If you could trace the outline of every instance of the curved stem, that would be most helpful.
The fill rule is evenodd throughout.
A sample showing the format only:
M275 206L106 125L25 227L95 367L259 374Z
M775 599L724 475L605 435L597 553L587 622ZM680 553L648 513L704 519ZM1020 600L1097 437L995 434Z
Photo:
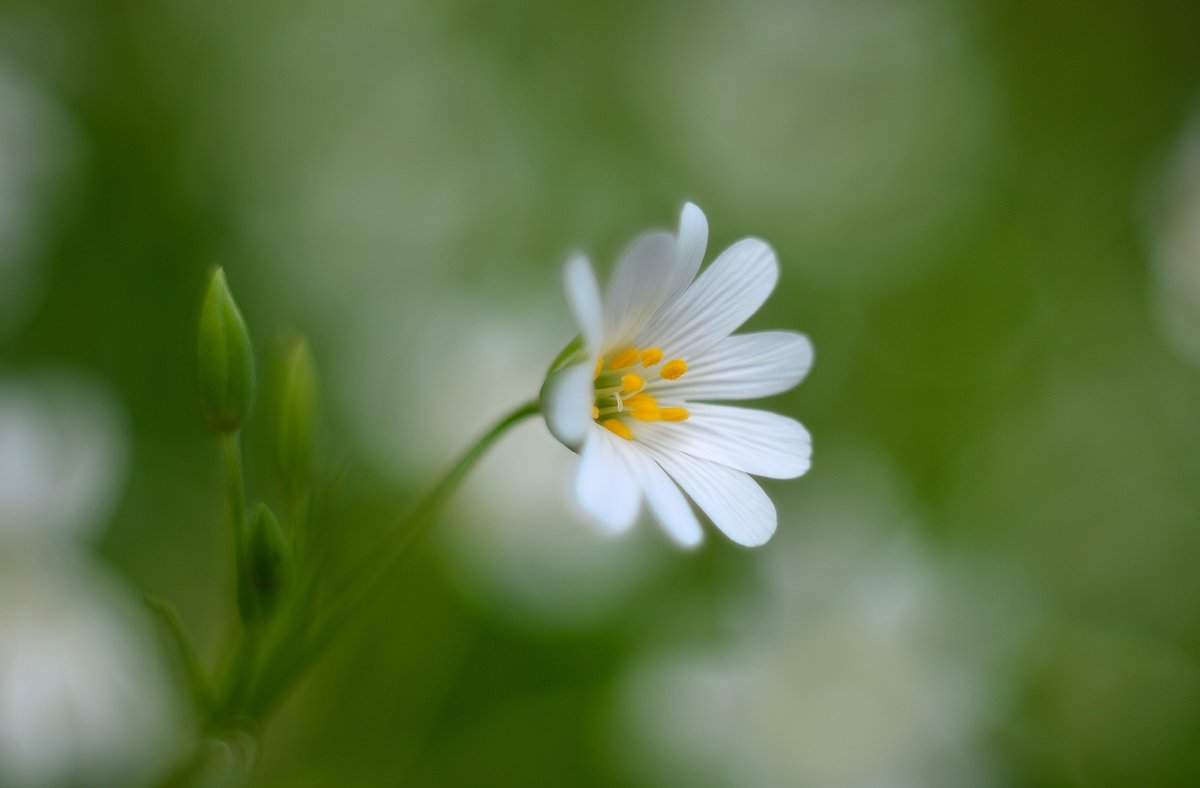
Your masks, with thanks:
M367 565L354 574L350 586L334 599L327 612L316 623L301 650L302 656L290 665L277 663L276 659L271 659L271 670L263 672L269 681L253 699L252 713L263 716L304 668L318 656L365 601L370 598L411 553L411 548L429 531L437 516L464 478L499 437L521 421L540 412L539 401L532 400L516 408L498 421L461 455L429 492L415 505L379 549L373 551ZM286 660L289 653L271 655Z

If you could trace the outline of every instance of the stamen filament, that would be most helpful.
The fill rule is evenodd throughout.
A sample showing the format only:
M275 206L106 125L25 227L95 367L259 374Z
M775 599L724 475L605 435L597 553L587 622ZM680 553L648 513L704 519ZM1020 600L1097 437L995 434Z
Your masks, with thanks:
M622 375L621 371L634 366L640 361L643 367L649 368L659 364L665 356L660 348L653 347L642 350L632 346L620 351L607 362L602 355L597 358L593 379L595 399L592 409L592 418L609 431L626 440L633 440L634 436L628 422L620 417L626 415L641 422L681 422L687 420L690 414L684 407L660 408L655 397L646 392L647 380L633 371ZM685 374L689 366L681 357L665 362L656 373L664 380L675 380ZM599 405L610 398L613 404L604 406Z

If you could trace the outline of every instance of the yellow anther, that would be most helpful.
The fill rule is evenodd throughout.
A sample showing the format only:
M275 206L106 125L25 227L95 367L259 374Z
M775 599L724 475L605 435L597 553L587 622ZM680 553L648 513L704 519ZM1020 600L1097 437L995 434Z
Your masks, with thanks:
M631 407L657 407L657 402L653 396L645 392L641 392L628 397L624 399L624 404Z
M657 402L653 396L645 393L640 393L630 397L624 401L630 415L641 421L658 421L662 418Z
M592 416L593 420L599 419L600 411L599 406L593 405L592 412Z
M625 375L621 379L621 383L623 392L628 395L632 395L638 393L645 387L645 380L638 375L630 373Z
M632 432L628 426L623 422L614 418L601 422L601 425L616 435L627 440L632 440L633 436Z
M687 371L688 367L686 363L683 359L675 359L665 363L660 372L660 375L667 380L674 380L679 378Z
M639 352L637 348L633 347L629 347L622 351L612 358L609 364L611 369L617 370L626 368L635 364L639 358Z
M641 356L642 363L644 367L649 367L653 366L661 361L664 355L662 350L658 348L650 348L642 351Z
M593 380L598 379L604 367L604 359L602 355L598 357L594 369Z
M660 410L662 420L670 422L681 422L687 420L690 415L686 408L678 407L667 407Z

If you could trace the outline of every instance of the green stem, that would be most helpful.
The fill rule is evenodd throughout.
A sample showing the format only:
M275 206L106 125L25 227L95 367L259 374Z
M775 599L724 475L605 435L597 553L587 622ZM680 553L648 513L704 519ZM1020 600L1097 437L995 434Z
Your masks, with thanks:
M245 698L252 688L252 681L255 671L255 663L262 637L261 624L257 622L244 625L231 661L225 684L225 695L222 699L221 716L220 724L224 724L242 715Z
M311 635L301 647L301 657L287 665L288 654L280 654L278 660L271 660L272 669L263 673L269 683L251 702L251 713L264 714L306 666L318 656L352 616L404 562L411 552L411 548L429 531L437 516L464 478L497 439L521 421L540 412L539 402L533 400L518 407L499 420L461 455L429 492L410 511L379 549L373 551L367 565L354 574L350 585L334 599L327 613L319 619L312 629Z
M251 590L247 563L249 538L246 517L244 472L239 431L224 432L221 437L224 459L226 500L234 551L236 600L241 624L235 635L235 644L222 677L220 695L217 699L216 718L212 722L222 724L237 711L248 689L260 640L257 624L253 623Z
M243 469L240 441L238 431L223 433L221 437L224 456L226 501L234 548L237 596L239 610L244 610L248 590L245 586L246 580L246 512Z

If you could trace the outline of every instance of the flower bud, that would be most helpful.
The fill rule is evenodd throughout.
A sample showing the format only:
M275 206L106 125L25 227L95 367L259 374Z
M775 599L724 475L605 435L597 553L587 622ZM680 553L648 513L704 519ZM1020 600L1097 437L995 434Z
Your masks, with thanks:
M223 270L217 267L211 275L200 313L198 350L200 399L202 412L210 426L224 432L236 431L242 426L253 404L256 386L253 350L245 323L229 290Z
M318 418L318 401L317 380L313 358L308 343L302 338L293 342L284 359L280 392L278 446L280 464L285 478L295 489L304 490L311 486L314 473L315 435Z
M246 598L242 599L243 615L248 620L268 617L273 611L290 580L291 562L291 552L277 519L265 504L258 503L251 518L247 543L247 559L245 563L246 581L243 585L243 592Z

